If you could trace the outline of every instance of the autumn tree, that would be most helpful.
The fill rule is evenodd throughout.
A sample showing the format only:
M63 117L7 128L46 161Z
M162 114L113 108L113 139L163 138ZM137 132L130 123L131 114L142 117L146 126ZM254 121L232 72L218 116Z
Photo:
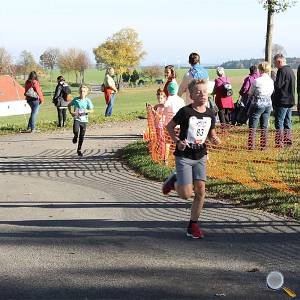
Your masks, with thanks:
M152 66L148 66L143 68L143 72L142 76L146 78L149 78L150 81L153 82L153 79L156 78L160 77L164 75L164 71L162 67L158 65L154 65Z
M285 49L282 45L278 44L272 44L272 56L273 58L276 54L280 53L284 55L285 57L287 54L287 53Z
M10 55L4 47L0 48L0 74L11 74L12 70L12 60Z
M41 54L40 59L40 63L44 69L49 69L50 71L50 78L52 81L52 74L53 70L58 63L58 59L60 55L60 50L57 48L48 48Z
M269 62L271 66L272 59L271 54L272 56L272 39L274 23L274 15L278 13L286 11L289 7L291 7L296 4L297 0L259 0L259 1L267 11L267 29L266 33L265 54L265 60Z
M20 55L18 62L18 68L23 75L25 80L28 74L32 71L37 69L37 65L33 56L32 53L25 50L23 50Z
M89 68L90 64L90 60L88 56L85 51L80 50L79 51L76 58L75 63L75 69L77 69L80 75L80 82L83 83L85 82L85 70Z
M83 83L84 81L84 72L90 65L90 61L87 55L83 50L73 48L68 50L61 55L60 56L58 60L58 65L62 73L67 73L74 72L75 74L76 79L76 83Z
M138 33L134 29L128 28L124 28L114 34L110 37L103 43L93 50L94 55L97 62L106 68L110 66L115 68L115 73L119 75L117 80L118 84L120 82L122 73L126 72L127 69L137 67L146 54L146 52L142 50L143 44L138 38Z

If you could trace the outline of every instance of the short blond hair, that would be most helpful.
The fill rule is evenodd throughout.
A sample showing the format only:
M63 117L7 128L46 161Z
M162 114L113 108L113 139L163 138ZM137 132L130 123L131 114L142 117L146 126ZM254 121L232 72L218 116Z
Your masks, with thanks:
M260 73L269 73L271 72L271 68L270 64L266 61L263 61L265 62L261 62L258 66L258 70L259 68Z
M89 90L89 87L85 85L80 85L79 90L80 93L80 90L85 89L87 92L88 94Z
M205 79L193 79L188 85L188 89L190 93L191 94L195 86L199 84L206 85L208 84L208 81Z

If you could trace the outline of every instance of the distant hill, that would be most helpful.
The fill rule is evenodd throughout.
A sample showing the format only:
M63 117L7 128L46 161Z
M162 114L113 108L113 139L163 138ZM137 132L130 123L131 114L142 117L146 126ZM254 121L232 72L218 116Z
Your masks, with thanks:
M258 59L252 59L236 60L224 62L221 66L225 68L226 69L243 69L248 68L253 65L256 65L265 60L262 58ZM291 66L293 69L297 69L300 63L300 58L294 57L290 58L287 58L287 64Z

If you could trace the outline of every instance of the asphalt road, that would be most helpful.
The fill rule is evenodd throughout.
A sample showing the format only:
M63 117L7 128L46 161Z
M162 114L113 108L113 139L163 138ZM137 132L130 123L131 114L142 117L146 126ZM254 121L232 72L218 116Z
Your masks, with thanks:
M173 194L167 198L160 193L161 184L147 180L137 175L121 161L119 149L126 144L139 138L145 126L145 120L132 122L88 128L84 148L84 157L78 159L74 146L71 142L72 135L71 130L48 134L23 134L0 137L0 187L1 191L0 206L0 299L83 299L206 299L289 299L281 292L275 292L266 288L265 279L268 271L279 270L285 275L285 285L294 290L300 295L300 222L255 210L248 210L232 206L218 199L208 199L200 222L206 237L202 240L191 240L185 237L186 222L189 218L190 202L181 200Z

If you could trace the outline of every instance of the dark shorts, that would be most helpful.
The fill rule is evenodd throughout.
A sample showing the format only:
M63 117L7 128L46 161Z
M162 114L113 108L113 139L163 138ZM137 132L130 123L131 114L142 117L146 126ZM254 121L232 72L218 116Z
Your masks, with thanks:
M207 157L206 155L201 158L202 159L196 160L194 160L187 158L179 156L175 156L176 166L176 172L177 184L182 185L193 184L194 180L199 180L206 181L206 165Z

